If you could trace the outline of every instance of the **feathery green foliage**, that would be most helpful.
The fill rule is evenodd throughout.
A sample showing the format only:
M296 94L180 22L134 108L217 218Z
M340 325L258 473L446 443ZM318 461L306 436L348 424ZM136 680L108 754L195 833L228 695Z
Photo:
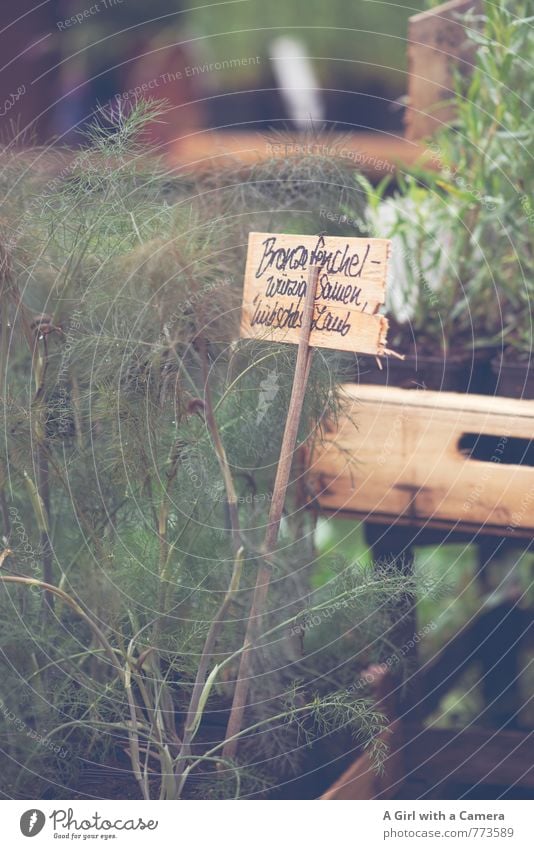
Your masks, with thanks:
M359 667L354 646L344 639L344 630L360 616L359 648L365 644L364 611L409 603L413 589L405 578L365 573L358 566L339 562L335 582L312 592L314 518L304 507L303 481L295 474L274 559L275 573L258 648L255 675L237 763L222 759L225 721L239 662L296 361L293 347L237 340L245 235L252 219L266 227L291 181L291 199L285 201L285 215L298 214L323 190L330 199L347 190L347 180L333 161L274 162L243 185L231 173L220 186L209 179L195 188L171 175L138 144L145 124L159 115L158 105L141 104L132 113L119 113L114 129L102 121L92 128L88 147L67 155L59 173L7 158L2 234L0 503L4 548L0 594L0 641L4 667L0 720L2 745L8 756L3 792L11 797L92 795L87 777L91 764L130 764L133 792L145 798L244 796L266 792L284 770L296 772L313 737L347 727L381 762L383 719L351 684ZM314 359L298 442L321 440L321 421L339 412L337 356L320 354ZM331 632L326 644L316 640L324 623ZM319 618L321 628L309 629L309 619ZM94 794L107 792L100 780Z

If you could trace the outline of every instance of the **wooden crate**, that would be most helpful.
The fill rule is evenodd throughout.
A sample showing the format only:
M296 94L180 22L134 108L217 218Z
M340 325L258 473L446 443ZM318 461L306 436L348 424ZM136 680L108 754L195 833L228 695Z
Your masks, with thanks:
M364 520L470 531L474 530L528 538L534 531L534 467L516 462L510 463L508 455L512 447L520 456L527 449L531 454L523 458L532 463L532 447L528 441L534 440L534 402L496 397L399 389L390 387L351 384L345 386L346 411L336 430L327 433L326 441L310 459L309 476L318 506L329 511L354 513ZM476 456L482 451L483 460L467 453L474 447Z
M410 18L408 29L408 106L405 117L406 137L411 140L418 139L431 134L444 122L449 121L453 116L452 106L440 103L453 97L453 73L456 68L465 76L471 72L475 51L473 43L467 38L464 26L457 16L472 9L479 12L481 8L481 0L452 0Z

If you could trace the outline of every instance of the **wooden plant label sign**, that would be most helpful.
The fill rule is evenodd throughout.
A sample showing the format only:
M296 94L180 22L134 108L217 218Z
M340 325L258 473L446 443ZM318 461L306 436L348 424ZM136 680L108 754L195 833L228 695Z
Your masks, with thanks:
M249 237L242 312L241 337L277 342L298 343L310 266L320 266L310 341L312 346L379 355L384 354L388 322L377 310L384 303L390 240L376 239L259 233L251 232Z

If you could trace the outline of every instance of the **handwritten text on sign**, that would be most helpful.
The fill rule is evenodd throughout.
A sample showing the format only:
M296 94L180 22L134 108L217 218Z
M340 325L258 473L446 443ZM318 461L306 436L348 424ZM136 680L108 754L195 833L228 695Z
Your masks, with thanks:
M321 269L318 278L310 345L371 354L383 354L388 325L384 316L377 314L385 299L385 290L390 240L260 233L250 233L246 266L241 331L241 337L298 343L310 266L317 266Z

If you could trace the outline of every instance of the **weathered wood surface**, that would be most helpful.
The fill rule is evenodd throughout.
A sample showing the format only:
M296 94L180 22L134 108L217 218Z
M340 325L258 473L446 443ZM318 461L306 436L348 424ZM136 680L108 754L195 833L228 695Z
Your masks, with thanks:
M513 437L525 440L525 447L534 439L534 402L496 397L397 389L390 387L346 385L346 411L336 432L329 432L325 443L310 460L309 476L318 505L325 510L355 513L364 520L430 525L457 530L467 528L520 537L534 532L534 467L503 462L508 441ZM459 441L465 433L493 436L494 450L489 460L475 460L460 450Z
M322 139L319 135L310 146L302 136L289 134L282 139L279 134L258 132L205 130L190 134L176 141L166 153L168 162L178 170L197 173L230 166L246 168L277 157L298 157L313 155L337 156L347 164L371 176L379 179L404 167L415 163L422 153L421 145L390 133L370 132L344 133L338 141L329 136Z
M465 26L458 16L472 9L480 11L480 0L452 0L410 18L408 30L408 105L405 116L406 136L409 140L416 140L432 134L445 122L450 121L454 114L453 106L440 103L453 97L454 92L453 75L455 68L465 75L471 74L476 47L467 37Z
M384 316L377 314L384 301L390 246L390 240L264 233L250 233L244 284L241 337L298 344L309 268L320 267L317 286L310 346L380 355L384 352L388 322Z
M407 725L405 729L406 743L403 753L405 760L407 779L422 779L431 784L449 781L470 784L477 783L534 788L534 761L532 755L534 743L534 732L524 732L482 728L473 726L461 729L413 728Z

